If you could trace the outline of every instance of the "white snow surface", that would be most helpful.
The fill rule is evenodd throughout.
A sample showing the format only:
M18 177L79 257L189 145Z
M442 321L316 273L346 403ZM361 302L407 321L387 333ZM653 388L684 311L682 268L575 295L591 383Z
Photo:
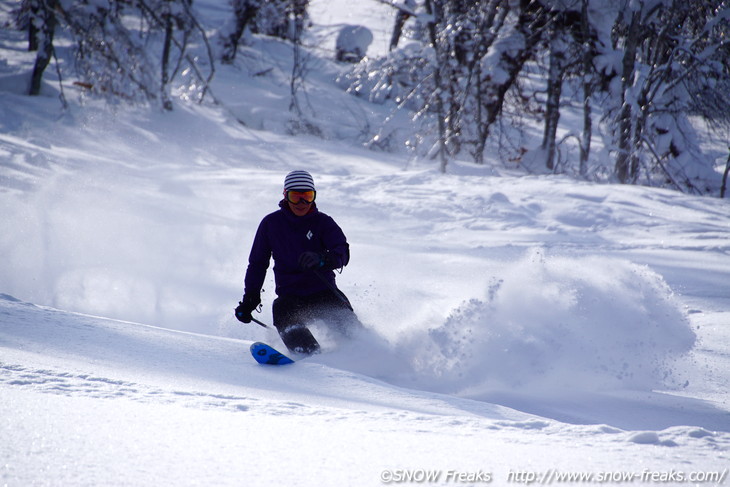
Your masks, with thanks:
M557 176L527 176L456 161L441 175L433 162L364 150L348 142L353 114L377 110L342 92L335 84L336 64L318 59L308 95L315 109L331 115L322 138L286 135L288 85L276 91L249 72L268 55L284 65L290 53L273 41L242 49L242 61L218 72L213 88L221 106L196 105L177 99L172 114L146 108L112 107L86 97L64 79L69 110L61 111L57 83L49 73L42 97L23 95L34 54L23 51L23 33L2 30L0 72L0 485L209 485L374 486L387 484L468 485L525 483L727 485L730 444L730 205L727 201L641 187L591 184ZM286 172L305 168L315 176L320 210L334 217L348 236L353 260L337 279L367 329L348 341L328 335L325 324L314 328L325 352L284 367L257 366L247 350L258 339L282 347L275 332L233 318L254 233L262 216L276 209ZM353 6L327 9L315 1L315 32L336 35L335 24L353 23ZM370 25L382 47L388 12L379 3ZM269 271L261 320L269 324L274 279ZM212 18L228 13L202 1L199 8Z

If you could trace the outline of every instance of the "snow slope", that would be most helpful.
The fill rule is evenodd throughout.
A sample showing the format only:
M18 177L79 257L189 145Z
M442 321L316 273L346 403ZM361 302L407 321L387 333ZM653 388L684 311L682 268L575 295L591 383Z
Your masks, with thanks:
M489 166L453 162L444 176L428 161L362 150L348 142L371 108L336 89L336 65L314 58L309 99L319 112L325 138L286 136L287 109L286 50L273 41L242 49L242 62L218 72L213 90L223 106L193 106L179 101L170 115L143 108L107 107L66 86L70 109L62 113L52 78L37 99L22 95L32 56L22 51L22 34L3 30L0 85L0 353L0 485L62 485L378 485L390 482L448 485L559 483L567 473L591 476L569 482L650 483L716 485L726 483L730 434L730 243L730 206L726 201L638 187L587 184L560 177L526 177ZM240 296L248 250L259 220L277 206L285 173L297 167L312 171L318 188L318 205L341 224L352 246L352 262L337 279L368 329L348 343L329 336L325 326L315 329L327 352L284 369L254 365L246 350L254 339L281 345L269 330L236 322L231 313ZM248 74L269 58L283 67L264 80ZM273 278L268 276L261 320L269 323ZM319 33L340 22L328 18Z
M667 401L612 399L628 415L627 403L661 415L676 407L678 419L691 410L692 426L676 425L659 430L626 431L610 425L574 425L524 413L493 404L395 387L386 383L309 360L287 367L261 367L246 357L246 341L195 334L65 312L29 304L3 294L0 300L2 357L1 385L3 481L9 485L267 485L283 482L289 485L378 485L390 475L405 475L404 470L440 473L438 485L449 485L449 471L472 476L476 485L488 477L501 486L520 475L553 475L574 472L644 474L648 472L719 472L725 476L730 433L712 430L722 425L728 414L701 401L677 398Z

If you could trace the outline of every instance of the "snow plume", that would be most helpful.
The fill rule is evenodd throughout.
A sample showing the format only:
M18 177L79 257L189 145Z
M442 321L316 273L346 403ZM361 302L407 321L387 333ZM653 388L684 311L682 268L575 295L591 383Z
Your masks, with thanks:
M485 300L472 300L463 304L440 326L410 337L414 365L425 382L439 387L442 392L475 392L493 388L542 389L579 388L585 390L612 388L648 389L677 384L679 380L673 371L675 361L691 349L695 341L695 335L669 287L660 276L646 267L622 260L595 256L582 258L548 257L540 250L532 250L524 259L504 269L501 276L495 278Z

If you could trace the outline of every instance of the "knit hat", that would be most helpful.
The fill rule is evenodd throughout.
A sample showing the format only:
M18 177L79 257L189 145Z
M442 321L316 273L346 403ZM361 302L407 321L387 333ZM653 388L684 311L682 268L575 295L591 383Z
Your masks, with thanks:
M286 176L284 184L284 190L287 191L293 190L304 191L315 191L314 182L312 176L307 171L301 170L296 170L291 172Z

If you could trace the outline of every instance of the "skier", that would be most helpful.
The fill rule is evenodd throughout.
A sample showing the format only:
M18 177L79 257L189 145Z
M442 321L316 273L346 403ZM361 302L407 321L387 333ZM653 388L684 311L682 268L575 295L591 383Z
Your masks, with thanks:
M235 310L235 317L245 324L252 321L252 313L261 303L260 294L271 256L274 260L274 273L277 297L272 304L273 323L286 347L291 351L306 354L318 353L320 346L307 326L316 320L321 320L346 335L360 324L346 296L336 286L334 269L341 270L349 261L349 245L342 230L331 217L319 211L315 203L316 193L313 178L307 171L295 170L286 175L284 183L284 197L279 204L280 209L264 217L259 226L252 245L245 277L243 298Z

